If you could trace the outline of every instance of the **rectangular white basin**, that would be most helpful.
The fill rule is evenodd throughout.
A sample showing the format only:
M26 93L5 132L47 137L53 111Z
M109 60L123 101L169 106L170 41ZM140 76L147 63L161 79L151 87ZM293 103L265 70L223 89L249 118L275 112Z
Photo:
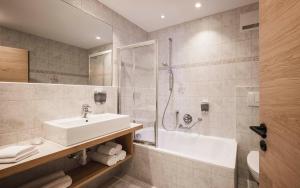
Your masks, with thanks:
M97 137L117 131L130 127L130 119L128 115L123 115L106 113L104 114L92 115L88 115L87 119L79 117L48 121L44 122L45 138L54 142L60 144L64 146L68 146L88 140Z

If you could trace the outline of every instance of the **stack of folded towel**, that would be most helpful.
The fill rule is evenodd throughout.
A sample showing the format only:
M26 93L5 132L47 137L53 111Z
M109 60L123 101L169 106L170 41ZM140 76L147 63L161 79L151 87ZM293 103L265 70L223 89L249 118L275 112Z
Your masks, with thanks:
M8 146L4 148L0 149L0 163L15 163L27 158L33 155L38 153L38 149L31 145L11 145L13 146Z
M65 174L63 171L59 171L42 177L28 183L20 187L21 188L66 188L71 186L72 182L72 180L70 176L66 175Z
M114 142L108 142L103 145L99 145L96 151L97 152L90 152L89 155L91 158L93 160L109 166L115 165L118 161L124 160L126 156L126 151L122 150L122 145Z

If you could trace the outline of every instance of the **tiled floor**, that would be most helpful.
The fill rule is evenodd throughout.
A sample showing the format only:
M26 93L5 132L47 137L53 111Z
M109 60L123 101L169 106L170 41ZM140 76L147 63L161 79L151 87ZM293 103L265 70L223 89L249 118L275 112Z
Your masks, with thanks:
M125 175L121 177L115 177L108 181L103 187L104 188L157 188L153 186L152 186L130 176L126 175Z

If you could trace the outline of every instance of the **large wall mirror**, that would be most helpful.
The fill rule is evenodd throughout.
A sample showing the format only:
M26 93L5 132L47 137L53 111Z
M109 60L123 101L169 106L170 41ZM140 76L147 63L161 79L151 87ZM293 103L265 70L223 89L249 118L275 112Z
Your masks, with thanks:
M109 25L77 8L72 6L61 0L0 0L0 81L13 82L48 83L62 84L99 85L108 86L112 85L112 27Z

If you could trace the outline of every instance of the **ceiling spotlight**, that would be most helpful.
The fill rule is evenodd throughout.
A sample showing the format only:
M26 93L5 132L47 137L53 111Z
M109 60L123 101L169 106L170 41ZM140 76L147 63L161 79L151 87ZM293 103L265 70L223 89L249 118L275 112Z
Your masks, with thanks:
M199 8L203 5L199 2L195 3L195 8Z
M163 13L161 16L161 19L165 19L165 15Z
M102 38L98 36L97 35L96 39L99 40Z

